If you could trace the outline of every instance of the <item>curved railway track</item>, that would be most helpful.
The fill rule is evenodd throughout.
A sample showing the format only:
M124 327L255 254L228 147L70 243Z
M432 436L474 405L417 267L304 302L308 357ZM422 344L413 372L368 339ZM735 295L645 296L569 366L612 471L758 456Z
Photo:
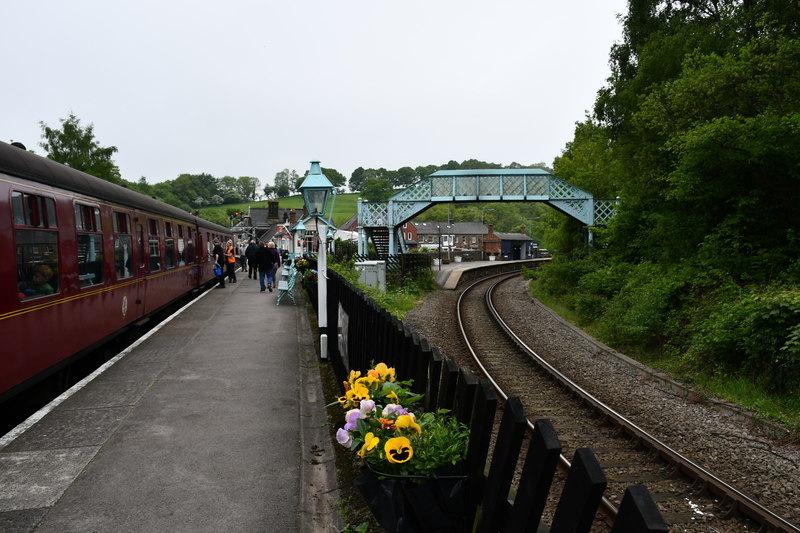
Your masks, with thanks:
M608 523L615 514L625 488L634 484L646 484L664 516L674 531L755 531L800 532L799 528L672 448L600 400L530 348L501 317L492 299L497 287L517 274L511 274L479 280L464 290L458 300L457 315L460 330L478 371L490 380L502 398L519 397L529 418L529 428L533 429L532 419L547 418L551 420L562 442L564 453L562 464L567 469L575 449L587 446L594 450L609 480L602 508ZM598 523L594 529L601 532L603 525ZM557 484L550 493L559 494Z

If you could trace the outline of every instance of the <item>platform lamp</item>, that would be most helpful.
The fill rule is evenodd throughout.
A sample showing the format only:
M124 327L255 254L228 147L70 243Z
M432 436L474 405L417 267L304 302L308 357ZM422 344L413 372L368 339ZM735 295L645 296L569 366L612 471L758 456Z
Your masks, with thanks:
M317 260L318 307L318 316L320 336L320 360L328 360L327 327L327 249L328 228L334 227L331 221L335 200L334 187L323 173L319 161L312 159L309 172L299 188L303 196L307 216L305 220L316 219L316 234L319 241ZM333 199L330 210L331 216L327 219L325 218L328 211L328 202L332 195Z
M302 257L303 251L303 247L301 244L299 255L297 252L297 244L298 236L300 239L304 239L307 230L302 219L292 229L293 261L296 263L298 255Z

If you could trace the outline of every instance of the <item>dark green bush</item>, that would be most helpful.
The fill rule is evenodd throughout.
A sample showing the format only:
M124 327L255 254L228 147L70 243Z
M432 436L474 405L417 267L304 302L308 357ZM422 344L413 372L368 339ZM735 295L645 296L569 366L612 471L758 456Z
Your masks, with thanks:
M643 263L631 267L625 283L611 299L604 314L597 324L600 336L608 342L621 346L645 348L660 351L663 345L666 325L670 320L670 316L679 301L679 295L685 284L681 272L665 270L661 267L652 263Z
M737 293L727 294L716 302L716 307L708 316L693 326L694 342L687 355L694 361L711 368L716 367L734 373L746 375L769 390L775 392L788 392L800 386L800 289L788 286L773 285L766 288L754 287L743 289Z

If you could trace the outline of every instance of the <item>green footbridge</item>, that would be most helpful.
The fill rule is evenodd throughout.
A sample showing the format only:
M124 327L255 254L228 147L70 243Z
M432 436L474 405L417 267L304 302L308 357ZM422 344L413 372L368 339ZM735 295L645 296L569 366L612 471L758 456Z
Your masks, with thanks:
M368 244L371 239L378 250L386 250L389 255L407 252L401 229L402 225L435 204L451 202L476 202L533 201L544 202L588 227L602 226L615 215L617 200L595 199L591 193L541 169L486 169L482 170L449 170L436 172L408 188L395 194L386 202L373 202L358 200L358 249L360 254L365 254L368 249Z

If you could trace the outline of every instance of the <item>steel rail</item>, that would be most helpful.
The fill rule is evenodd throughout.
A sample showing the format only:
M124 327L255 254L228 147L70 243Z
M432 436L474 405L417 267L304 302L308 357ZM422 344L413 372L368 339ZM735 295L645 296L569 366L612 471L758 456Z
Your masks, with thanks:
M471 355L473 362L478 366L485 377L489 380L496 392L500 395L504 402L508 400L508 396L497 381L491 375L480 360L472 345L466 333L461 313L461 305L463 297L475 286L491 278L505 276L505 277L494 284L486 294L486 302L493 316L497 316L490 299L490 294L496 286L508 279L517 275L520 271L512 271L511 276L508 271L501 274L496 274L476 281L465 288L459 296L456 307L459 327L464 341ZM604 495L601 499L601 505L606 516L612 520L618 514L618 508ZM571 467L571 462L565 455L559 454L559 467L564 473L568 472ZM530 431L535 430L535 424L526 416L527 425Z
M487 292L485 299L490 312L498 324L506 333L533 361L544 369L587 404L609 419L623 428L627 433L655 451L661 456L674 463L688 476L702 482L705 488L725 501L731 503L730 512L737 510L743 515L776 532L783 533L800 533L800 528L772 511L739 490L713 474L661 441L656 437L638 426L588 392L542 358L520 338L514 332L500 316L495 307L491 298L495 288L505 281L514 277L509 275L493 284ZM461 319L460 309L462 296L479 283L497 276L490 276L474 283L463 291L458 300L458 314L460 327L474 359L478 358L466 338ZM493 379L489 377L500 395L507 398ZM483 365L476 361L486 376L489 376ZM616 509L611 502L607 503ZM529 420L529 426L534 427Z

